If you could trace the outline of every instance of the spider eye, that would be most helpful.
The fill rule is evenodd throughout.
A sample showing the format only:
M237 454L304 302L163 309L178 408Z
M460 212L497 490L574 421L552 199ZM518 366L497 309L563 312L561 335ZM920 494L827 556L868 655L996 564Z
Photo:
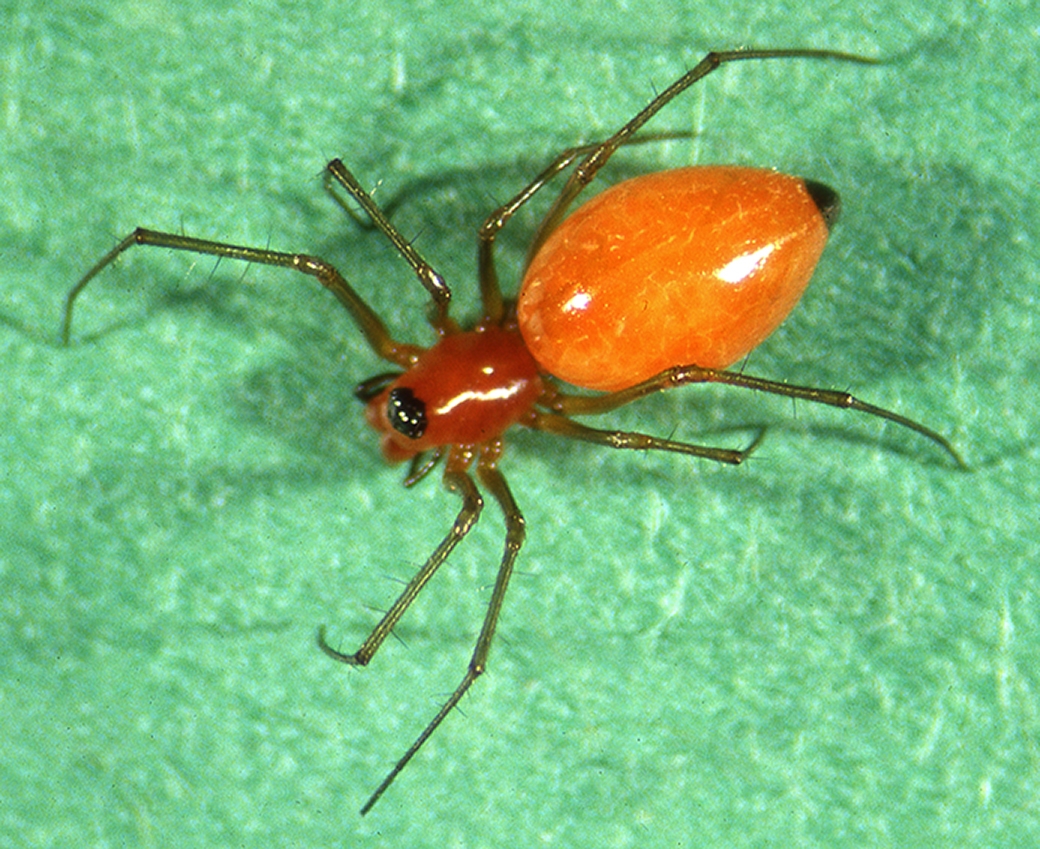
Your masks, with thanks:
M411 389L404 387L398 387L390 391L387 404L387 416L393 429L411 439L420 439L425 432L428 423L424 403L414 395Z

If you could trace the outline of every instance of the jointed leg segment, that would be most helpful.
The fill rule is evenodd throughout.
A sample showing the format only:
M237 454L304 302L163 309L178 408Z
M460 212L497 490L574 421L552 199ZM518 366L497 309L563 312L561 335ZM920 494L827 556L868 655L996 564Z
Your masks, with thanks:
M445 471L444 481L447 488L460 494L463 503L451 530L407 585L404 590L355 654L345 654L334 649L326 642L324 625L318 631L318 646L331 658L351 665L366 666L411 604L457 545L468 533L478 519L483 506L483 501L472 480L464 471L449 470Z
M330 191L334 182L339 183L364 210L376 227L387 237L413 270L424 287L430 294L436 306L436 316L433 322L437 328L455 327L448 315L451 292L441 276L415 249L386 216L341 160L336 157L326 167L325 188Z
M615 449L640 450L654 450L678 453L732 465L739 465L757 448L764 436L764 432L758 434L748 447L740 450L696 445L657 437L641 433L590 428L563 415L538 412L530 424L533 428L567 438L584 441Z
M802 58L832 60L862 64L877 64L876 60L856 55L836 51L792 49L788 50L739 50L710 52L695 66L660 93L643 109L617 132L592 150L570 175L550 209L541 221L533 241L533 246L540 246L562 221L571 205L618 149L629 142L642 127L668 103L691 86L725 64L738 61L780 58Z
M920 434L940 446L961 469L968 469L967 464L948 440L937 432L913 420L883 408L864 402L845 392L794 385L760 378L738 372L687 365L674 367L628 389L597 396L582 396L556 392L550 401L550 409L561 416L586 415L604 413L651 394L690 384L708 383L723 384L859 412L887 420ZM711 459L727 460L707 454L700 454ZM703 449L710 452L716 449Z
M515 561L525 537L525 522L503 476L492 460L482 457L478 462L477 471L482 483L501 506L506 525L506 537L504 551L481 631L464 677L451 695L369 798L361 810L362 816L369 811L485 670L489 652ZM345 655L330 648L324 638L324 630L319 631L319 644L324 652L335 659L354 665L363 665L368 662L422 588L454 547L475 523L480 511L480 498L472 481L464 472L451 477L448 487L460 491L464 502L455 525L450 533L407 587L356 654Z

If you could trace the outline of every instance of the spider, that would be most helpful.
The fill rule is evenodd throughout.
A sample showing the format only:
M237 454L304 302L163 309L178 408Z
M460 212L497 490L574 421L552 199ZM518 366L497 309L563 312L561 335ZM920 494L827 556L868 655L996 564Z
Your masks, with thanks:
M91 280L134 245L160 247L286 268L315 278L341 301L376 355L394 367L358 384L355 392L389 462L410 461L404 484L411 487L443 463L443 482L462 502L453 526L355 653L343 653L328 644L323 626L316 640L326 656L353 666L367 665L423 588L477 521L484 502L470 471L500 507L505 521L505 544L492 594L469 664L460 683L362 806L366 815L484 671L514 564L525 538L525 521L500 469L506 430L515 425L617 449L667 451L736 466L758 446L761 434L744 449L701 446L634 432L596 429L577 422L574 417L607 412L653 393L695 383L718 383L861 412L914 431L941 447L960 469L967 466L947 438L916 421L838 391L791 385L727 370L779 326L804 291L841 206L837 194L822 184L765 170L725 166L686 168L633 178L602 193L568 216L571 205L619 148L638 139L636 135L665 104L724 64L739 61L801 58L876 65L873 59L829 50L771 49L710 52L605 141L567 148L513 198L493 212L478 231L478 268L481 314L474 326L464 329L449 314L451 293L445 281L402 235L339 158L327 163L324 187L345 206L344 190L404 259L433 299L429 320L437 338L430 348L395 341L382 321L333 265L315 256L240 246L138 227L93 266L67 294L61 340L68 345L74 303ZM554 178L572 170L534 233L517 299L503 298L494 261L495 238L517 211ZM563 381L601 394L575 393L560 387Z

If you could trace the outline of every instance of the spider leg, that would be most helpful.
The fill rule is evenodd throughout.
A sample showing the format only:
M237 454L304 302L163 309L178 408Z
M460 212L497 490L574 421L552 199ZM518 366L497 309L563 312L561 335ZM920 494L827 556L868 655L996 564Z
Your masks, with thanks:
M330 161L326 167L325 186L331 192L333 183L340 184L362 208L376 227L393 245L413 270L421 283L434 300L435 314L431 322L436 329L443 332L452 332L458 328L448 315L451 293L443 278L415 249L392 223L341 160L337 158Z
M505 517L506 533L504 551L481 630L466 672L458 686L368 799L360 812L363 816L367 814L443 721L459 703L478 677L485 672L489 652L515 561L525 537L525 521L509 489L504 477L497 469L497 449L493 457L483 453L478 461L477 472L482 483L497 501Z
M602 141L570 147L560 152L546 168L510 200L492 212L478 230L478 273L484 321L491 323L501 323L505 312L504 305L494 260L494 245L498 234L521 207L557 175L583 156L590 154L602 146ZM673 131L645 134L627 139L623 144L632 145L690 137L691 133L684 131ZM525 267L541 245L548 233L542 233L542 238L532 242L528 249Z
M375 353L382 358L403 367L409 366L420 349L415 346L396 342L390 335L382 321L349 284L335 267L320 258L300 253L289 253L212 241L171 233L137 228L97 262L73 287L67 295L63 316L61 335L63 345L69 344L74 303L91 280L130 248L139 245L165 248L291 269L315 278L324 286L331 291L348 311Z
M710 51L700 62L665 89L617 132L591 151L571 173L552 206L541 222L532 243L532 250L536 250L560 223L572 203L619 148L630 140L660 109L685 90L723 65L737 61L782 58L801 58L870 64L880 64L875 59L837 51L801 49Z
M548 404L552 411L562 416L596 414L612 410L650 394L689 384L712 383L728 385L858 412L887 420L922 435L943 449L963 471L969 468L959 453L945 437L920 423L887 409L864 402L846 392L794 385L760 378L738 372L686 365L674 367L628 389L596 396L580 396L558 392L549 397Z
M523 423L529 427L563 437L588 442L615 449L630 450L652 450L672 452L738 466L758 447L764 437L764 430L760 432L748 447L739 450L697 445L656 437L642 433L591 428L557 413L536 412L534 416Z
M363 666L367 665L412 603L460 541L464 538L478 519L483 506L483 500L471 478L464 470L453 468L449 465L444 474L444 482L447 488L460 494L463 502L450 531L411 580L397 599L355 653L347 654L333 648L326 642L324 625L319 628L317 639L319 647L329 657L352 666Z
M599 147L601 143L594 143L566 148L548 166L515 196L490 214L478 231L478 271L481 299L485 321L500 323L504 314L504 304L494 262L494 243L498 234L518 210L523 206L554 177L582 156L590 153Z

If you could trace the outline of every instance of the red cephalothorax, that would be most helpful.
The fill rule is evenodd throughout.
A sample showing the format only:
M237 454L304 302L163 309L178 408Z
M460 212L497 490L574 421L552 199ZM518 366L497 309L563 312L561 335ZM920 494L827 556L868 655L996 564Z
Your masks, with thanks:
M366 404L366 420L380 435L383 454L391 462L407 461L418 454L448 446L476 446L501 437L505 430L529 415L543 389L538 367L515 326L501 328L496 326L446 335L419 356L418 361Z

